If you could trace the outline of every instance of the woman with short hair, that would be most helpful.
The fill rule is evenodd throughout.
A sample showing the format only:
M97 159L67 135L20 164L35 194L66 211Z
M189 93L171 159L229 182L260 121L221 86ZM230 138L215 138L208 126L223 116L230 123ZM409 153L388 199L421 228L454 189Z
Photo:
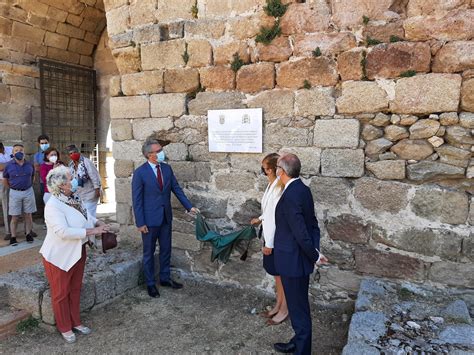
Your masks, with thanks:
M92 331L82 324L80 318L80 295L86 258L86 244L95 243L95 236L103 233L109 230L109 226L88 214L80 199L75 193L77 186L77 181L71 177L69 169L63 165L51 170L46 177L47 186L51 196L46 204L44 213L47 230L47 234L40 251L43 257L43 263L46 275L50 285L51 300L57 328L67 343L73 343L76 339L74 332L82 334L88 334Z

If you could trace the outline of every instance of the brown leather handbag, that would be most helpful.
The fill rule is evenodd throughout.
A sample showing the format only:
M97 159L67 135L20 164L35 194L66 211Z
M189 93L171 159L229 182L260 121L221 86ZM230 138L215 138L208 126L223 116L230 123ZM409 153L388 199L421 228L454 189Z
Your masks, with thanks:
M115 233L111 232L104 232L106 233L102 233L102 249L105 254L106 252L106 250L112 249L116 247L117 245L117 236Z

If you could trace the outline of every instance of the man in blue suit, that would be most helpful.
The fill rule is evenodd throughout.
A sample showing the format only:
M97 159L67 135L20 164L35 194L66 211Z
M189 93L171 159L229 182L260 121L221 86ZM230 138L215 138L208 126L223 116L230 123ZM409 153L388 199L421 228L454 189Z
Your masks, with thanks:
M299 178L301 167L300 159L294 154L286 154L279 158L276 172L277 176L285 186L283 193L275 209L276 228L274 242L274 259L276 271L280 274L286 297L292 326L296 335L287 343L275 343L274 347L276 351L284 353L311 354L312 330L312 325L308 295L309 283L309 275L313 272L315 263L321 264L327 263L327 259L319 252L320 232L317 220L315 216L313 198L310 190Z
M132 189L133 207L136 224L142 236L143 246L143 261L145 278L149 296L156 298L160 296L156 286L154 256L157 239L159 243L160 281L161 286L170 287L174 289L181 289L183 285L171 279L170 274L171 241L172 221L171 192L173 192L186 210L195 213L199 210L192 206L179 185L170 166L164 163L165 156L162 142L155 140L147 140L142 147L142 152L148 161L134 171L132 182Z

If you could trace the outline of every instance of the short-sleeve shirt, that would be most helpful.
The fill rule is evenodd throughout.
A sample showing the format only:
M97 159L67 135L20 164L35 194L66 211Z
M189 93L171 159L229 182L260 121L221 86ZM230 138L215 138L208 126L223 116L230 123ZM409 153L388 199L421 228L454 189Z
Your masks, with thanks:
M25 190L29 189L32 185L35 171L34 170L34 166L29 162L25 160L23 165L19 165L15 160L11 160L6 166L3 173L3 177L8 180L10 188L17 190Z
M0 153L0 164L5 164L11 161L12 160L11 156L12 152L12 147L8 146L5 147L5 152L4 154ZM3 171L0 171L0 180L4 179L3 178Z

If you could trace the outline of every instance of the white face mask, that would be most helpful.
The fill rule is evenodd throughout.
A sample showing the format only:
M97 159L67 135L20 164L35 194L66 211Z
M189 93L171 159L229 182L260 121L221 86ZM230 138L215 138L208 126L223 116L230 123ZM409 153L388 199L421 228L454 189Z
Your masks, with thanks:
M55 164L58 158L56 155L50 155L52 156L48 156L50 157L48 158L50 162L54 164L54 162Z

